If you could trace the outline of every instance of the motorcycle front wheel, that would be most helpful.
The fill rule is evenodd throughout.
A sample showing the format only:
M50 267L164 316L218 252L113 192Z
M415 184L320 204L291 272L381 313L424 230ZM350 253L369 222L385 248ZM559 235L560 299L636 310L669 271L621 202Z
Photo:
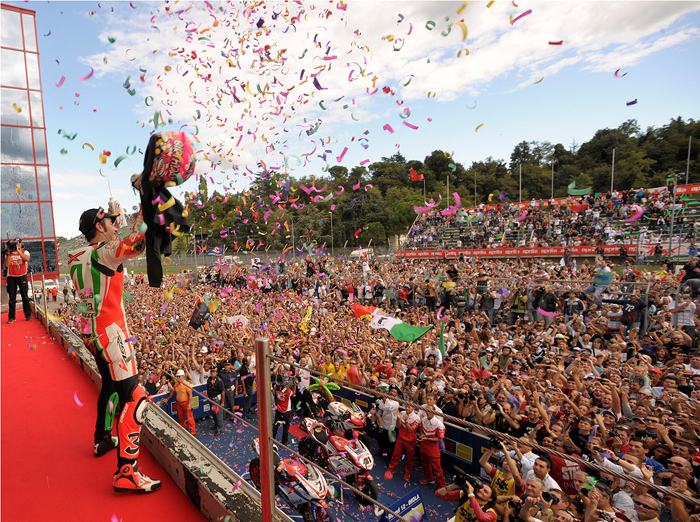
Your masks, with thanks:
M364 480L362 486L363 487L359 487L357 482L357 478L353 475L352 485L359 489L363 493L371 498L376 501L378 497L378 489L374 481L370 480ZM353 492L360 503L365 505L370 504L366 499Z
M304 522L335 522L335 517L332 508L328 507L326 508L314 503L307 503L303 510L302 514Z

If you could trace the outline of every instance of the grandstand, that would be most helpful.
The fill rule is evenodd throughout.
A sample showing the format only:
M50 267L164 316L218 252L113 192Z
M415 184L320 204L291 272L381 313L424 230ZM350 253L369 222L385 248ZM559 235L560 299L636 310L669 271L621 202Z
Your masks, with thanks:
M511 255L535 249L532 254L561 255L566 247L578 250L583 254L593 253L598 245L604 245L606 254L617 253L623 244L630 254L646 257L656 244L664 246L666 256L673 222L674 258L682 259L687 255L690 244L695 241L700 223L700 200L697 195L700 185L678 186L673 220L670 215L673 199L665 188L619 192L614 199L606 195L575 197L510 204L482 205L476 208L466 208L446 217L439 211L425 212L417 217L401 247L408 257L430 257L424 253L410 255L411 251L449 252L448 257L456 257L461 251L470 256L469 250L479 250L478 255ZM639 205L645 212L639 219L631 220L635 210L634 205ZM540 252L544 248L550 252Z

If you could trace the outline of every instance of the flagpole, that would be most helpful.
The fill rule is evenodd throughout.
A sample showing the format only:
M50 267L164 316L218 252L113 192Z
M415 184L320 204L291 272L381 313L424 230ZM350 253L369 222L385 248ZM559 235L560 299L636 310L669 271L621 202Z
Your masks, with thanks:
M686 185L690 184L689 183L689 171L691 154L692 138L692 136L689 136L689 142L687 159L686 174Z
M522 203L522 166L523 165L519 164L519 203Z
M615 149L613 149L612 162L611 184L611 193L612 195L614 184L614 176L615 156Z
M551 163L552 170L551 171L551 199L554 199L554 169L553 160Z
M424 196L423 200L425 201L426 199L426 183L424 175L423 174L424 188Z
M447 204L446 208L449 208L449 172L447 175Z

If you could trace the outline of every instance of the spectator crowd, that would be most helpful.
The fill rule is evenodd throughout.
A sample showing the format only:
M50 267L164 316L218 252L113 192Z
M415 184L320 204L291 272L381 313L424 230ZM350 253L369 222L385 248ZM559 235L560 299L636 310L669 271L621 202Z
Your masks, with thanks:
M439 211L424 212L410 231L404 247L408 249L437 248L467 248L560 247L589 246L601 244L655 244L670 232L672 210L674 214L674 237L694 239L696 230L695 222L686 219L683 212L685 201L677 197L674 207L673 195L669 190L655 191L633 189L628 191L619 191L561 199L536 200L520 205L507 202L495 204L481 204L477 208L445 216ZM632 218L636 210L632 205L637 205L644 210L643 216L633 221L624 221ZM459 235L448 233L447 228L459 229Z
M586 461L698 498L700 491L700 355L697 344L698 307L695 301L700 284L700 269L692 258L677 277L670 271L641 271L629 264L617 267L607 259L570 265L541 260L383 261L301 257L259 261L250 268L219 263L196 273L167 276L162 289L154 289L132 275L127 278L126 311L138 350L139 380L150 394L175 394L185 405L188 397L165 372L176 374L190 385L207 384L219 403L230 406L237 394L252 395L252 373L260 371L251 352L231 346L251 347L259 334L269 337L273 354L304 367L425 406L436 413L400 407L393 399L376 400L367 424L389 464L388 480L398 471L411 481L416 453L422 465L421 484L435 484L437 496L458 502L456 520L573 522L594 520L683 522L700 520L700 510L692 504L584 467ZM592 198L585 213L574 213L565 205L545 214L533 207L521 225L544 230L542 239L562 241L571 230L587 237L622 216L630 201L657 209L654 219L666 219L667 198L652 200L642 191L620 193L617 198ZM512 444L494 440L492 449L478 457L487 480L460 477L449 485L440 466L439 444L445 433L441 412L512 436L523 442ZM415 342L396 341L387 331L370 328L366 317L356 317L352 305L376 306L411 326L436 326ZM78 334L82 329L79 298L62 309L62 320ZM212 316L197 332L187 325L197 302L207 304ZM505 206L484 212L484 222L506 223L516 211ZM299 388L309 387L309 372L275 364L276 372L292 372L300 377ZM532 451L529 441L570 456L566 459ZM182 422L194 433L195 427L184 411ZM226 429L217 417L213 426L217 434Z

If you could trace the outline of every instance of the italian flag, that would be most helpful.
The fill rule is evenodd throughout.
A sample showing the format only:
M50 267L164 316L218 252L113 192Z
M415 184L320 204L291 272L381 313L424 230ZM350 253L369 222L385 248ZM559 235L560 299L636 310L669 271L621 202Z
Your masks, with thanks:
M391 336L395 339L401 341L414 342L424 335L433 328L433 325L426 327L418 327L407 324L397 318L390 316L376 308L371 314L371 318L369 326L375 329L383 329L388 330Z

